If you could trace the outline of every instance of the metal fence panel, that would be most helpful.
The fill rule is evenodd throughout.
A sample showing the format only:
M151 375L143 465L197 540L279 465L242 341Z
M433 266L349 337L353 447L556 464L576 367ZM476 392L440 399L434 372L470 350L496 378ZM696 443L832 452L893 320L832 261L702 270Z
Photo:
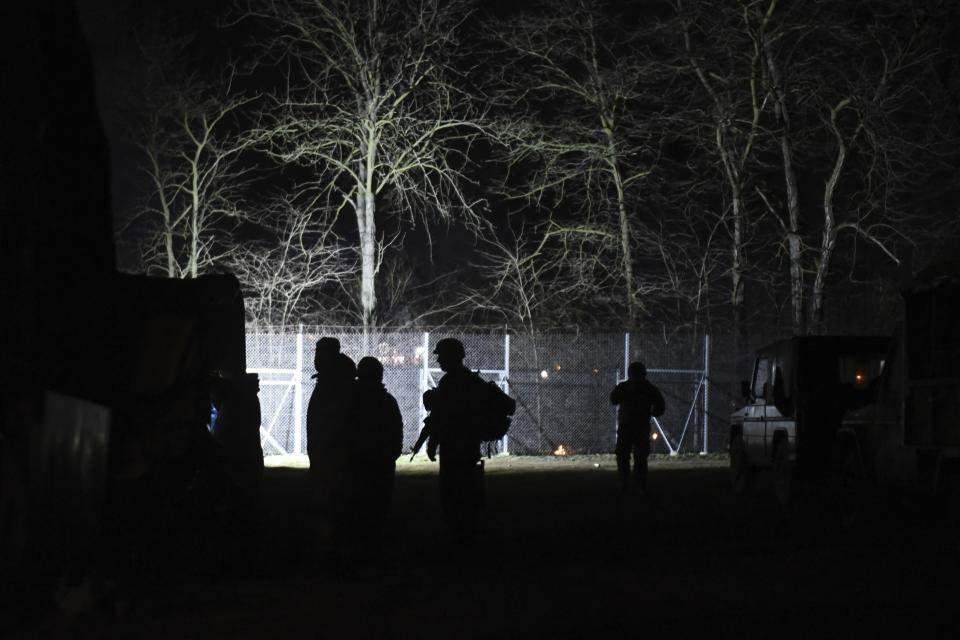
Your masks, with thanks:
M613 452L617 415L609 400L610 391L623 376L628 361L644 360L652 382L662 390L668 403L652 451L661 453L714 452L725 450L729 391L714 384L706 373L714 347L707 347L703 336L659 336L636 334L523 334L431 332L392 332L365 334L357 329L312 327L247 335L248 370L260 373L265 455L304 453L306 408L313 385L313 354L316 341L324 335L339 338L342 352L357 361L366 353L377 357L384 366L384 385L397 398L404 420L404 448L408 451L418 436L424 414L420 396L441 376L431 351L441 337L456 337L465 344L467 366L504 385L517 401L517 411L507 439L508 451L514 454L539 455ZM724 380L737 377L715 361L709 375Z

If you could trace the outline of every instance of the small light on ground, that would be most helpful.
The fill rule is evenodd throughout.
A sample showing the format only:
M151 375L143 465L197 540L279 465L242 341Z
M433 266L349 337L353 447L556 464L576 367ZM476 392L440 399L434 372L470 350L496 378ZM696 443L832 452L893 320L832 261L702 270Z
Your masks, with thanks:
M547 379L549 374L548 374L547 370L541 370L540 375L541 378L543 379Z

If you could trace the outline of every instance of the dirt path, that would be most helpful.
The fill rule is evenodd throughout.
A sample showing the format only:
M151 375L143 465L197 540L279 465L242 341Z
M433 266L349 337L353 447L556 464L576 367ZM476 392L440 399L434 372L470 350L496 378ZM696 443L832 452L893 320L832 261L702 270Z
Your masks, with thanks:
M649 496L621 499L609 457L585 460L494 461L486 474L489 507L484 531L471 544L452 537L443 530L436 503L435 467L410 465L399 473L389 532L373 552L338 566L317 539L303 470L271 469L265 479L257 545L192 560L135 586L136 595L124 616L102 615L79 619L54 618L25 633L23 637L73 636L183 638L338 637L603 637L652 629L664 635L702 631L724 635L749 631L793 637L853 628L859 631L936 629L935 637L955 636L960 627L954 615L959 548L942 523L920 505L901 505L857 532L838 532L813 500L786 513L765 494L746 501L730 495L723 461L656 462L651 468Z

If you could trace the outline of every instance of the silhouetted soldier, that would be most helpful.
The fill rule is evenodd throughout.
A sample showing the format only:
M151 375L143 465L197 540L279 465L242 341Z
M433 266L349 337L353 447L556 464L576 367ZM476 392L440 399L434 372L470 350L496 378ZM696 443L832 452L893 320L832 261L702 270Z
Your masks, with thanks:
M472 429L472 412L476 411L476 401L482 382L478 376L464 366L465 351L462 343L457 339L446 338L439 341L434 350L440 367L445 373L436 387L423 394L424 407L430 412L429 420L425 428L429 428L428 453L432 461L439 450L439 475L441 504L444 516L450 524L458 528L469 528L474 525L477 512L483 505L482 468L479 436Z
M618 406L618 423L616 449L617 466L622 489L626 492L630 486L630 459L633 455L633 475L636 489L643 493L646 489L647 459L650 449L650 420L652 416L661 416L665 408L665 403L661 393L646 377L646 368L642 362L632 362L628 368L628 379L618 384L611 393L611 403Z
M360 526L376 528L388 509L391 501L396 459L402 452L403 426L402 416L396 400L386 389L383 383L383 366L376 358L368 356L360 360L357 367L356 405L351 419L350 442L351 473L355 508Z
M348 431L355 390L356 368L351 358L339 352L339 340L325 336L318 341L315 355L316 385L309 401L307 413L307 449L310 460L310 473L315 484L316 496L321 506L333 510L335 519L346 501L344 494L348 487L349 453Z
M322 459L331 445L340 437L350 407L344 394L352 385L356 374L354 362L347 355L340 353L340 341L331 337L323 337L317 342L314 360L316 373L312 376L317 382L309 400L307 414L307 450L312 472L316 471L322 464Z

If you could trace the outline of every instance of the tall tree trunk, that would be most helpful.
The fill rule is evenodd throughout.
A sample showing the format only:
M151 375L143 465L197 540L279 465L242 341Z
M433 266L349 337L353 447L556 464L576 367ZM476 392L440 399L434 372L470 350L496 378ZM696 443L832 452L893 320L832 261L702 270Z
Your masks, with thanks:
M799 227L800 212L796 174L792 161L792 148L790 144L790 120L785 91L782 82L782 76L774 54L771 42L768 38L764 44L764 51L776 101L776 111L780 121L781 129L779 139L782 158L785 187L787 199L787 222L786 229L790 275L791 295L792 327L794 335L804 335L806 331L806 317L802 261L802 245ZM776 3L770 5L772 10Z
M837 235L834 196L847 156L847 145L837 123L837 114L849 105L851 99L844 99L831 109L830 118L830 125L838 146L833 168L824 188L823 203L823 212L824 216L820 250L816 262L816 269L812 291L812 323L818 333L823 331L825 287L833 251L835 247Z
M608 153L607 161L610 167L616 190L619 222L622 259L622 265L625 281L625 292L628 311L629 327L634 329L637 318L636 299L634 293L635 285L632 264L632 254L630 242L630 225L626 205L622 178L617 159L615 141L612 128L612 123L609 118L603 118L604 131L607 139Z
M163 223L162 239L166 258L166 271L168 279L177 277L177 273L174 246L173 217L171 206L167 196L163 179L163 175L158 158L159 153L153 146L147 146L143 148L150 164L150 178L154 185L160 203L160 207Z
M376 255L375 194L374 186L377 146L375 120L371 118L367 128L367 137L364 143L363 154L360 167L362 183L358 187L357 216L361 250L361 306L363 329L363 353L369 353L370 332L374 329L376 321L376 305L375 278L377 267Z
M196 278L198 275L200 220L199 185L199 166L201 149L198 145L191 166L191 227L190 252L188 268L189 274L191 278Z
M788 141L785 135L781 137L781 148L784 161L784 172L787 194L788 218L788 227L787 240L790 269L792 327L794 335L804 335L806 331L806 317L802 260L802 243L799 228L799 209L796 180Z
M167 258L167 277L172 278L177 277L174 256L173 231L168 219L164 233L164 245Z
M731 250L731 302L733 317L733 330L737 346L740 347L740 339L746 330L744 303L743 256L744 233L743 228L742 198L739 186L735 182L732 186L733 238Z
M828 233L825 228L821 244L820 253L816 262L816 268L812 291L813 306L812 313L812 325L818 334L823 331L825 285L833 250L835 246L835 238L833 233Z

